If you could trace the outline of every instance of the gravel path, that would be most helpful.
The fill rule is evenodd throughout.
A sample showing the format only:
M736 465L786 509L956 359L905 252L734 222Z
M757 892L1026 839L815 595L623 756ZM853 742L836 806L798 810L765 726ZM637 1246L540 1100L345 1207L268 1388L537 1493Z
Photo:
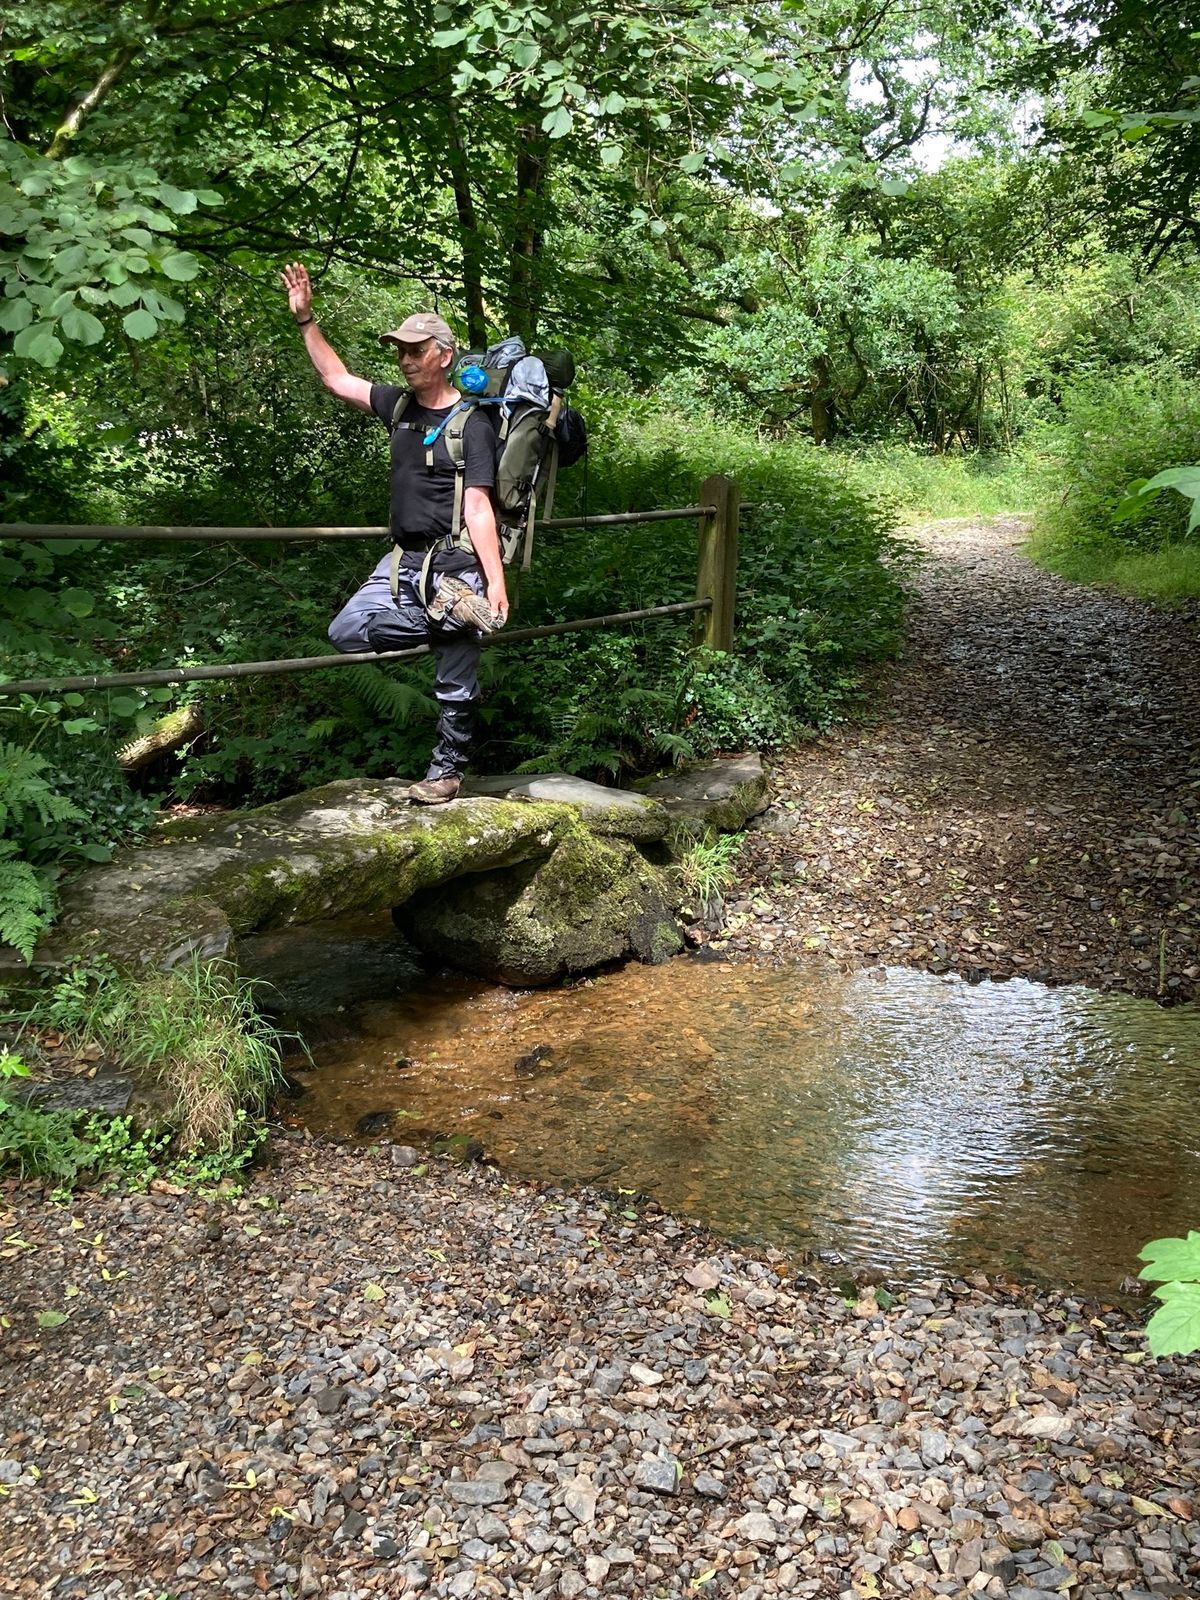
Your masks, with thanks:
M845 728L776 764L777 803L762 819L744 861L745 876L729 933L733 947L771 951L822 950L844 964L902 963L975 976L1083 983L1178 1001L1197 997L1200 966L1200 614L1166 612L1050 577L1017 553L1026 529L1019 518L933 524L917 536L928 552L906 655L888 677L877 722Z
M31 1188L6 1190L2 1457L6 1551L0 1593L55 1597L373 1596L794 1596L982 1595L1013 1600L1200 1593L1199 1440L1193 1367L1148 1359L1123 1313L982 1281L911 1284L888 1309L788 1276L778 1255L750 1258L626 1197L532 1191L488 1169L405 1169L406 1154L282 1144L279 1165L241 1199L207 1203L172 1192L47 1204ZM43 1313L68 1314L57 1326L38 1328Z

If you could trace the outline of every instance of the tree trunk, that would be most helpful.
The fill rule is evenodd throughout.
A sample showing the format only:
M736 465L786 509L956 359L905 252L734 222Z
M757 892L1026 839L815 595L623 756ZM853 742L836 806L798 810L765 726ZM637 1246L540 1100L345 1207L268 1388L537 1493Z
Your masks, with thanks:
M459 226L462 260L464 305L467 317L468 341L472 349L483 350L488 343L483 285L484 240L480 231L470 179L470 163L464 132L457 108L451 100L448 109L450 139L447 147L450 171Z
M510 255L509 293L508 298L510 331L519 334L528 344L535 338L541 306L541 287L538 268L543 235L543 216L548 156L547 141L538 129L526 125L518 130L514 227Z
M812 433L814 442L820 445L829 444L837 434L838 416L834 392L832 364L827 353L822 352L813 361L810 407Z

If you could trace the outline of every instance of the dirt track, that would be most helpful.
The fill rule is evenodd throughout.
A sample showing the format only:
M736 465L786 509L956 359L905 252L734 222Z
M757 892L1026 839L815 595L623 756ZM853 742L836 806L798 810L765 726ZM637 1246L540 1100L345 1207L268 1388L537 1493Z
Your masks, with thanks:
M900 963L973 975L1087 983L1177 1001L1196 998L1200 969L1200 628L1196 611L1169 612L1055 579L1018 554L1025 528L1019 518L934 523L916 535L928 552L905 655L887 676L875 720L838 731L776 762L777 802L750 839L730 943L759 951L823 950L843 964Z

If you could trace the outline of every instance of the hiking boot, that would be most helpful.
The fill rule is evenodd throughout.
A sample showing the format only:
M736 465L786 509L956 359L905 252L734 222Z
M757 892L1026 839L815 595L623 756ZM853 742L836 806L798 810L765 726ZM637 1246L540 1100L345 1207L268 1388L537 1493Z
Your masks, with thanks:
M460 791L461 779L457 776L452 775L446 777L426 779L411 785L407 791L407 797L410 802L423 805L439 805L454 800Z

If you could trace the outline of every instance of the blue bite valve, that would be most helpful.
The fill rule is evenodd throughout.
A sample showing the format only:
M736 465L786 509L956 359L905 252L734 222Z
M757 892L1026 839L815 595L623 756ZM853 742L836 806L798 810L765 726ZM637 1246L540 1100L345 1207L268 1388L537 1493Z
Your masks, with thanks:
M479 395L486 393L489 383L488 373L477 364L471 364L462 368L453 380L455 386L464 394Z

